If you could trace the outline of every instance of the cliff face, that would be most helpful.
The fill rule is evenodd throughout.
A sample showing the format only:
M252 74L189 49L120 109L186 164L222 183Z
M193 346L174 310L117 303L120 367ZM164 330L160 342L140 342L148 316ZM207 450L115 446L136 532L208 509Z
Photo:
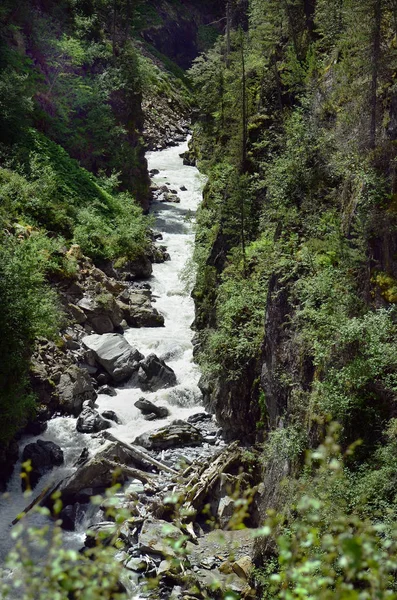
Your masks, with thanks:
M200 52L207 50L215 40L218 33L223 32L225 25L224 21L226 4L225 0L199 2L195 0L185 0L171 1L163 0L159 2L148 2L142 12L145 17L146 22L140 33L141 37L158 51L171 59L183 69L188 69Z
M260 3L252 2L249 18L249 35L232 29L229 45L226 39L191 69L201 107L191 151L210 179L199 217L197 244L198 277L194 295L197 310L198 358L206 374L202 384L207 405L216 413L229 436L245 440L268 438L273 431L299 429L308 446L318 443L330 418L341 423L343 445L362 438L361 457L368 459L384 438L385 424L394 417L393 399L396 364L389 353L396 340L394 305L397 299L394 145L396 104L393 92L385 92L383 105L370 99L370 88L360 89L352 65L355 59L378 86L390 80L390 71L375 72L366 58L373 42L367 29L361 40L351 38L359 6L345 11L345 20L334 38L328 29L332 13L321 4L298 3L288 12L273 2L266 17L260 10ZM384 43L393 37L392 28L387 28L388 8L382 14ZM286 36L280 40L275 23L284 23ZM344 42L361 57L344 54ZM392 71L393 59L384 55L384 60Z

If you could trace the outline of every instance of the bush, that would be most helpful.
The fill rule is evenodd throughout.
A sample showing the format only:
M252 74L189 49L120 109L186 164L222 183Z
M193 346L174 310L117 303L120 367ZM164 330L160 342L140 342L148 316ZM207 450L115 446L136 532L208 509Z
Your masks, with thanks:
M58 305L55 291L51 290L45 281L45 274L54 267L51 258L53 242L41 234L35 232L29 238L21 240L10 237L5 237L0 248L0 336L1 342L0 381L0 441L5 442L12 438L18 428L26 417L34 408L34 400L28 390L28 377L29 359L35 339L40 336L54 337L60 324L61 313Z

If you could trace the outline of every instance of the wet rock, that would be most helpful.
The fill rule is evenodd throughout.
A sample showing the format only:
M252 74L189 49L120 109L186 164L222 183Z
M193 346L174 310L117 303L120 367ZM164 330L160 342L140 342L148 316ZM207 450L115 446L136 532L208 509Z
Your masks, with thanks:
M94 335L83 337L83 344L89 349L93 351L97 360L104 368L115 382L122 382L129 378L138 367L138 362L144 357L137 349L130 346L123 336L119 334Z
M88 460L89 456L89 451L87 447L84 447L79 457L75 462L73 465L74 467L78 467L85 463Z
M102 417L97 411L91 408L87 407L81 413L77 420L76 426L76 430L81 433L95 433L111 428L112 424L107 420Z
M30 421L26 426L24 430L24 433L35 436L40 435L46 431L48 424L46 421L36 420L32 421Z
M89 548L95 547L98 542L105 545L111 541L115 535L117 531L117 527L114 522L108 521L97 523L91 526L87 535L85 539L85 546Z
M102 373L104 372L97 374L96 379L97 383L101 386L105 386L110 380L108 373ZM100 392L103 393L105 392Z
M180 203L181 201L179 197L175 194L171 193L165 193L163 194L163 198L161 201L169 202L174 203Z
M182 185L180 188L181 191L187 191L187 189L185 185Z
M168 556L175 556L175 553L171 547L170 540L176 541L181 538L183 534L179 528L165 521L160 520L156 521L149 519L147 519L144 523L138 539L141 552L147 552L167 557Z
M61 375L59 383L56 388L59 399L59 406L62 412L76 416L80 415L84 401L89 400L95 401L97 397L97 393L94 389L91 379L87 371L81 369L75 366L71 366L66 372Z
M151 177L160 173L161 172L157 169L151 169L149 172L149 174Z
M127 281L132 281L136 279L147 279L151 276L152 272L152 265L150 261L145 255L133 261L129 261L125 263L122 267L118 267L117 270L119 277L124 279Z
M111 421L113 421L119 424L120 422L120 420L117 415L113 410L106 410L101 413L102 417Z
M157 415L154 413L149 413L144 416L144 420L149 421L153 421L158 419Z
M69 531L75 531L77 527L84 517L86 511L87 505L82 505L79 503L72 505L68 505L64 507L61 511L59 516L62 521L62 529Z
M180 420L176 420L164 427L151 431L143 433L135 439L135 443L140 445L150 450L160 450L173 447L201 445L203 437L199 430L190 424Z
M134 403L134 404L143 414L148 416L154 414L155 418L166 418L169 414L169 410L165 407L157 406L151 401L144 398L140 398L139 400Z
M129 302L125 305L121 304L123 315L129 326L134 327L160 327L164 326L164 317L151 305L150 296L150 291L146 290L138 290L128 293L127 300L124 294L119 298L124 302Z
M37 442L29 444L23 449L22 460L24 462L30 460L32 469L28 475L29 483L32 488L35 487L41 476L54 467L62 465L64 461L64 457L62 449L56 444L50 441L38 440ZM24 478L22 481L22 487L26 489L26 483Z
M212 415L208 413L202 412L188 416L187 422L194 424L212 420Z
M105 386L101 386L98 390L98 394L102 394L113 397L116 396L117 396L117 394L116 390L112 387L108 385L103 385Z
M139 364L139 368L133 375L130 381L131 385L139 387L144 391L156 391L160 389L170 387L176 385L177 381L175 373L172 368L154 354L150 354L143 360Z
M101 450L94 456L82 465L66 480L61 484L60 489L65 504L73 504L84 499L88 503L90 496L109 488L114 482L114 469L102 461L103 458L126 465L130 465L134 462L129 452L117 443L111 443ZM120 473L118 480L123 483L126 481L126 477Z

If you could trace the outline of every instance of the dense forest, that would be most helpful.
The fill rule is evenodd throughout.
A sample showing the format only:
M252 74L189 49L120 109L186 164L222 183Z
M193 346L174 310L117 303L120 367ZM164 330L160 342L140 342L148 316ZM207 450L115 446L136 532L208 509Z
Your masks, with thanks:
M238 440L255 487L240 500L248 513L237 522L257 529L248 592L224 597L373 599L397 597L397 481L396 477L397 417L395 404L397 391L397 0L227 0L221 2L118 0L4 1L0 9L0 338L0 456L5 482L11 471L17 437L38 419L51 417L58 408L52 394L59 381L38 376L35 352L43 339L62 352L67 327L77 316L75 305L65 301L65 293L85 268L79 253L105 272L151 274L141 266L153 259L153 233L149 210L151 191L144 151L164 147L191 122L194 131L184 161L196 166L208 177L198 215L193 265L195 309L194 356L202 371L200 385L206 409L215 415L227 442ZM43 410L43 386L52 399ZM195 595L191 589L180 598L218 597ZM111 302L100 293L98 303Z

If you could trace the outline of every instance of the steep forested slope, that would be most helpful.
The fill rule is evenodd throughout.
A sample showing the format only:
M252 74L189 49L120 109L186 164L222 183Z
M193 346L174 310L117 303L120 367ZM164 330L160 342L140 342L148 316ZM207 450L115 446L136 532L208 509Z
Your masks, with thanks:
M184 72L176 63L181 55L174 45L189 38L192 48L180 62L189 66L197 48L206 48L216 35L216 28L208 24L217 17L217 5L207 13L200 12L198 2L151 2L118 0L114 2L23 1L5 0L0 7L0 292L1 301L0 336L3 340L0 363L0 463L4 466L2 478L6 480L15 458L16 448L8 443L36 408L35 396L29 391L29 361L36 340L41 337L54 339L59 346L63 343L58 331L74 320L73 314L66 314L53 287L76 281L80 267L73 252L68 252L71 244L78 245L83 254L101 266L112 261L117 266L145 261L150 250L149 222L142 214L148 210L150 195L145 149L176 143L175 138L186 135L191 103L190 92ZM186 16L194 14L193 22Z
M339 509L378 520L381 510L388 523L395 521L395 482L390 480L390 457L395 447L396 350L397 336L395 307L397 285L395 196L396 192L396 5L394 1L284 2L252 0L244 17L239 3L229 2L229 25L223 38L190 69L201 109L190 153L210 176L199 218L196 255L198 273L195 291L198 359L204 370L202 385L207 405L214 410L227 435L244 441L265 440L263 516L268 508L292 507L293 495L283 500L279 482L288 474L299 478L305 449L323 441L330 420L339 422L342 452L354 441L361 440L346 468L343 483L324 478L317 491L306 473L306 491L327 498L318 521L330 524Z

